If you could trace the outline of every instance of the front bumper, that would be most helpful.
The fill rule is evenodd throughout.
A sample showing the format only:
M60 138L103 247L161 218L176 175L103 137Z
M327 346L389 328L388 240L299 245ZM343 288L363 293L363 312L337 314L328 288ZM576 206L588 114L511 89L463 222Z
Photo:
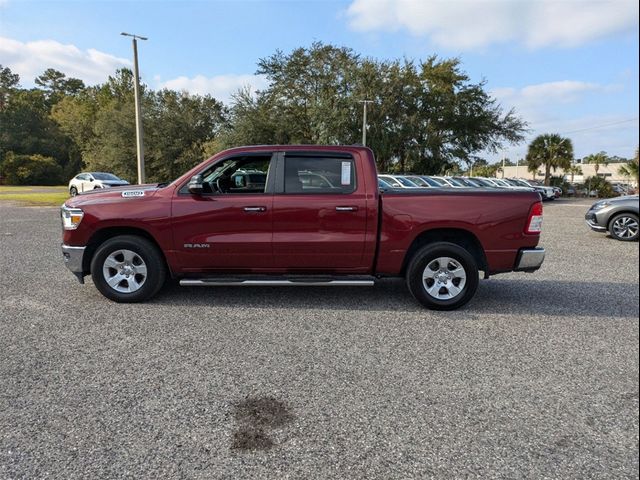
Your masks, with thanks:
M517 271L532 272L539 269L544 261L546 252L544 248L535 248L531 249L523 249L519 251L516 261L516 264L514 270Z
M606 232L606 227L599 224L596 212L589 210L585 215L585 221L588 226L593 230L599 232Z
M84 276L83 263L85 248L87 247L70 246L63 244L61 247L65 265L78 279L82 285L84 282Z

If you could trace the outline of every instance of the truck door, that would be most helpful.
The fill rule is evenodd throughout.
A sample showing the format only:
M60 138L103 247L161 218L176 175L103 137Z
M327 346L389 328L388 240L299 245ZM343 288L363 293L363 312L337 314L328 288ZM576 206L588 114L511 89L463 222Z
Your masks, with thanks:
M367 221L367 202L364 181L358 179L359 160L348 154L318 152L306 154L302 152L293 151L281 154L278 160L273 210L273 249L275 266L290 272L349 272L358 273L367 269L363 261Z
M273 170L272 153L253 153L222 159L202 172L204 193L196 195L189 193L187 185L182 186L173 199L172 214L174 244L182 267L186 272L219 271L249 272L272 268L272 216L273 188L269 186L275 182L269 180Z

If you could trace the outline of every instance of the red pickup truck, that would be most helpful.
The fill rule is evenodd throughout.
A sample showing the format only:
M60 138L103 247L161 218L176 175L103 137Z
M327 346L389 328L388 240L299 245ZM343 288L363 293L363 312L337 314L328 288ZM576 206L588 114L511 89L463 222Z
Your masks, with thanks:
M101 294L120 303L147 300L159 291L168 275L187 286L272 285L365 286L382 277L404 277L413 297L429 308L449 311L467 303L475 295L481 270L485 278L501 272L538 270L544 259L545 249L537 248L542 222L542 205L539 193L476 189L379 189L374 155L370 149L356 146L254 146L231 149L217 154L169 184L116 187L82 194L68 200L62 207L63 239L62 252L67 267L82 281L89 273Z

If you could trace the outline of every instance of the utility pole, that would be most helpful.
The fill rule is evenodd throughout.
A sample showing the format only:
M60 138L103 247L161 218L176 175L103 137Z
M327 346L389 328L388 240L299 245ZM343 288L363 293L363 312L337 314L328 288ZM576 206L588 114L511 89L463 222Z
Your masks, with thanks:
M504 180L505 174L505 157L503 157L502 162L502 177Z
M374 102L370 100L363 100L359 102L364 104L363 105L363 117L362 138L362 142L363 146L366 146L366 141L367 119L367 104L372 103Z
M138 184L143 184L145 180L144 149L143 140L143 133L142 116L140 98L139 71L138 64L137 40L147 40L147 37L143 37L138 35L122 32L121 35L125 36L132 37L134 60L134 90L135 110L136 132L137 167L138 179Z

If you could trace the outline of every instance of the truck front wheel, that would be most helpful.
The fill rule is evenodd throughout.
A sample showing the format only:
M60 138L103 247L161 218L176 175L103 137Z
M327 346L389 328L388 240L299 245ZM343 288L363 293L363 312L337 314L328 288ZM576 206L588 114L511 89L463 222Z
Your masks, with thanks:
M413 256L407 268L406 277L407 286L414 297L427 308L435 310L454 310L466 304L475 294L479 281L477 264L473 256L466 250L458 245L447 242L438 242L423 247Z
M121 235L105 241L97 250L91 261L91 275L96 288L106 297L117 302L130 303L144 301L156 294L163 285L165 278L165 271L164 260L155 245L147 239L132 235Z

